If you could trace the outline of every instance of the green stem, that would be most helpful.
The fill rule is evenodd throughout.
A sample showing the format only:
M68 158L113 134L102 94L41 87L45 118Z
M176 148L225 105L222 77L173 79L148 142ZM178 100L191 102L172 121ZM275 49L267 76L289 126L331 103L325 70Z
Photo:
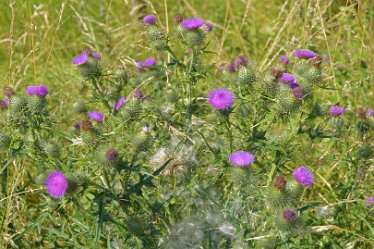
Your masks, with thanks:
M225 121L226 126L225 124L225 126L227 130L229 138L230 146L230 153L234 152L233 151L233 137L231 128L231 124L229 120L229 117L227 117Z
M97 79L92 79L93 84L96 90L100 96L100 98L104 105L106 106L109 111L110 112L114 111L113 110L108 102L104 97L104 95L101 91L96 80Z

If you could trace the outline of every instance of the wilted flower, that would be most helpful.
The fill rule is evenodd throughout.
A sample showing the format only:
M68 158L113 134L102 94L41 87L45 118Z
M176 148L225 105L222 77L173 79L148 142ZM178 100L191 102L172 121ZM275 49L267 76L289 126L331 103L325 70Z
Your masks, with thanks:
M296 76L293 75L288 73L283 73L281 77L279 77L279 80L285 83L290 84L294 82L296 82Z
M287 179L282 175L279 175L275 177L273 183L273 187L279 190L281 190L285 188L287 183Z
M296 181L300 184L304 186L310 186L312 185L314 181L314 177L313 173L309 171L310 170L303 166L298 168L293 171L293 175Z
M229 161L232 165L237 166L243 167L249 165L255 161L255 157L250 152L244 151L237 151L233 153L232 153L229 158Z
M297 214L294 210L290 209L289 210L288 208L284 210L283 213L283 217L286 221L291 222L295 221L297 218Z
M295 50L294 53L295 56L302 59L309 59L315 57L317 54L314 52L310 50Z
M298 99L302 99L303 98L305 94L303 88L299 86L298 86L294 88L290 87L292 88L293 95Z
M284 64L284 65L288 65L290 62L288 57L286 56L288 55L282 55L280 58L280 62Z
M369 197L369 198L365 200L365 205L368 207L370 207L374 205L374 196L373 196Z
M117 112L121 107L126 101L126 98L122 96L121 96L116 103L113 104L113 107Z
M188 18L184 20L183 20L181 24L182 28L187 29L195 29L199 28L205 24L204 20L203 19L194 17L195 18Z
M229 90L224 88L218 88L210 92L208 100L212 107L218 110L225 110L231 108L234 102L234 97L233 93Z
M330 114L333 116L339 116L344 114L346 110L345 108L337 105L333 105L335 106L331 106L330 109Z
M84 64L88 61L89 57L90 56L86 53L83 53L77 56L72 60L72 64L73 64L77 66L83 65Z
M104 119L104 114L101 113L96 111L93 111L88 113L88 118L92 120L94 120L98 122L102 122Z
M183 20L183 16L179 13L177 13L174 17L174 19L175 23L180 24Z
M13 89L10 87L5 87L4 90L4 95L8 97L11 97L14 93Z
M148 15L144 17L143 20L146 25L154 25L156 21L156 17L153 15Z
M119 157L119 155L116 149L112 148L110 149L108 149L105 154L105 157L108 162L112 163L117 161Z
M62 198L64 195L68 187L68 181L62 172L58 171L54 171L48 176L45 182L45 187L47 188L48 194L55 198Z
M132 94L133 97L140 100L143 99L143 94L141 89L140 88L136 88Z

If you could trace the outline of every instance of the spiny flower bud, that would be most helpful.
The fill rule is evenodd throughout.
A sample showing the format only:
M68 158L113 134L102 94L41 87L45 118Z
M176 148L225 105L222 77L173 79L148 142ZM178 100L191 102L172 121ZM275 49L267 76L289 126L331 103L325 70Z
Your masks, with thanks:
M140 105L136 102L131 102L133 103L126 104L122 110L123 116L125 120L133 120L140 116L142 109Z
M204 43L205 36L205 32L203 30L199 29L192 29L187 32L186 31L185 37L187 44L191 45L192 46L199 47L203 45Z
M294 68L294 72L295 71L297 75L302 76L304 75L306 71L310 68L310 66L308 62L309 61L304 60L300 60L302 61L297 62Z
M27 106L28 102L25 96L13 96L10 100L10 106L12 111L16 113L19 113L25 110Z
M287 182L287 180L283 175L279 175L275 177L273 183L273 187L279 190L283 190L286 186Z
M91 121L87 119L86 119L82 121L80 125L80 128L85 131L89 131L93 129L93 125Z
M127 71L122 67L124 66L121 66L119 67L114 71L113 76L118 82L123 84L127 82L128 80L128 75Z
M297 213L292 209L286 208L283 212L283 218L288 222L294 222L297 218Z
M313 86L316 85L320 84L322 81L322 73L320 68L314 67L312 67L305 71L304 75L303 75L305 79L309 84Z
M271 75L272 75L276 78L274 79L279 79L283 74L284 73L284 69L279 67L275 67L271 69Z
M356 126L357 130L361 135L365 134L371 130L373 129L373 125L367 120L362 120L358 121Z
M360 158L365 159L369 159L373 156L374 152L372 147L368 144L364 144L359 147L358 146L357 152L357 156Z
M146 30L149 41L153 42L154 41L160 40L165 38L165 32L160 28L154 25L149 25L151 26L147 26Z
M60 146L59 146L55 143L49 143L44 146L44 152L48 155L52 157L59 157L61 150L60 151Z
M148 133L144 133L144 132L139 134L133 138L132 143L136 151L144 151L148 150L148 149L152 144L153 139L151 135Z
M38 113L42 112L45 108L47 104L47 102L45 98L41 98L36 96L29 96L27 99L28 103L27 104L29 110L33 113Z
M243 67L239 67L238 72L238 77L241 84L251 84L255 82L256 80L256 75L254 71L245 67L241 66Z
M0 149L5 149L9 148L11 142L11 138L6 134L0 134Z
M73 109L76 114L86 114L88 110L86 105L85 102L81 101L80 101L73 103Z

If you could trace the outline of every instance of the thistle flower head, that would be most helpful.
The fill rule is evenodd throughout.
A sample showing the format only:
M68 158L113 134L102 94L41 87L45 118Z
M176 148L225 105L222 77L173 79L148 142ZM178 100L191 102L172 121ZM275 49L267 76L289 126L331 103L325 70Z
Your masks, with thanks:
M303 166L301 166L293 171L293 175L296 181L303 186L310 186L312 185L314 181L314 177L313 173Z
M36 86L30 86L32 85L28 86L27 86L26 90L26 94L32 96L30 95L34 95L36 94L37 88Z
M206 23L202 26L204 27L206 31L211 32L213 28L213 25L210 23Z
M292 84L290 83L296 82L296 76L293 75L288 73L283 73L281 77L280 76L279 80L287 84Z
M374 205L374 196L372 196L368 198L365 200L365 205L368 207L370 207Z
M297 218L297 213L293 210L288 208L284 210L283 213L283 217L286 221L291 222L295 221Z
M45 187L47 188L48 194L55 198L62 198L64 195L68 187L68 181L62 172L58 171L54 171L48 176L45 182Z
M272 75L277 79L278 79L283 75L284 71L282 68L278 67L275 67L271 69L271 75Z
M126 101L126 98L122 96L121 96L116 103L113 104L113 107L117 112L121 107Z
M346 110L344 107L336 105L332 106L330 108L330 115L335 116L339 116L344 114Z
M72 63L73 64L77 66L83 65L84 64L88 61L89 57L90 56L86 53L81 53L83 54L80 54L73 58Z
M282 55L280 58L280 62L285 65L288 65L290 62L288 57L286 56L288 55Z
M102 58L101 54L97 52L93 52L92 55L92 57L98 60L100 60Z
M153 15L148 15L144 17L143 20L146 25L154 25L156 22L156 17Z
M317 54L314 52L310 50L295 50L294 53L295 56L302 59L309 59L315 57Z
M313 64L313 65L317 66L317 67L321 65L321 64L324 60L322 56L316 55L318 56L313 57L311 60L311 61Z
M212 106L214 108L217 110L226 110L231 108L234 102L234 95L230 90L223 88L218 88L210 92L208 100L209 102Z
M294 88L292 88L293 95L298 99L302 99L305 95L305 93L302 87L298 86Z
M191 29L195 29L199 28L205 24L204 20L200 18L194 17L192 18L188 18L183 20L181 24L182 28L190 30Z
M374 115L373 109L369 108L367 108L367 112L366 110L367 116L372 117L373 117L373 113Z
M87 116L90 119L98 122L102 122L103 121L105 116L103 116L105 115L101 113L96 111L91 111L93 112L89 112Z
M234 73L236 70L234 63L230 63L227 67L227 71L231 73Z
M108 162L112 163L117 161L119 157L119 155L116 149L112 148L110 149L108 149L105 154L105 157Z
M143 62L141 66L149 67L150 66L155 66L156 64L156 59L154 57L150 57L148 58Z
M48 87L42 84L41 84L37 86L36 87L36 95L39 97L45 97L48 93Z
M242 55L241 55L237 57L236 56L234 63L236 70L240 67L243 66L247 66L248 64L248 58L246 56Z
M143 94L141 89L140 88L136 88L132 94L133 97L140 100L141 99L143 99Z
M234 152L230 155L229 160L230 163L235 166L244 167L249 165L255 161L255 159L254 155L249 152L245 151L237 151L235 152Z
M9 103L9 99L8 98L4 98L4 99L0 101L0 110L4 110L8 108Z
M82 129L83 130L88 131L92 129L93 129L93 125L91 121L87 119L84 120L80 122L80 126Z

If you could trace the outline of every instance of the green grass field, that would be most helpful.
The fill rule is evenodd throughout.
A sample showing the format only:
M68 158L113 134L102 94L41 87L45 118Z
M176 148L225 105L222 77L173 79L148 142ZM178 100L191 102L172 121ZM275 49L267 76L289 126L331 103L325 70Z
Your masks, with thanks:
M46 84L49 88L48 99L56 130L44 136L49 139L55 135L64 148L60 159L43 158L30 148L17 157L14 149L12 153L0 152L0 169L2 192L0 196L0 248L244 248L374 248L373 210L364 205L364 200L373 195L374 170L372 157L360 161L356 156L363 143L374 149L374 128L364 136L356 135L356 113L358 108L374 107L374 1L370 0L179 0L97 0L93 1L69 0L3 0L0 13L0 88L9 86L22 95L28 85ZM196 96L206 98L206 92L218 86L224 85L215 69L223 62L227 62L239 55L244 55L254 61L259 75L264 75L277 64L282 53L291 56L294 49L310 49L330 60L323 64L325 79L323 87L316 88L313 93L321 105L343 105L351 115L345 119L346 126L337 137L311 139L307 135L294 132L303 118L302 114L266 131L270 134L285 134L286 138L276 143L262 141L252 137L255 132L255 122L248 124L244 116L234 116L233 121L244 129L233 127L234 146L254 149L257 153L253 176L229 170L227 166L228 148L225 129L219 130L213 115L203 108L195 112L198 131L186 128L176 121L169 123L152 112L145 118L156 132L154 145L145 156L138 158L140 171L150 175L156 168L150 162L160 160L161 149L173 144L173 152L187 161L156 176L153 183L157 186L141 197L135 196L129 198L130 205L107 201L110 197L99 191L95 184L104 182L94 162L92 149L69 149L67 132L78 118L71 105L79 99L89 98L90 94L82 89L82 77L70 61L86 47L100 52L105 66L114 68L121 63L136 76L134 62L151 57L172 59L170 54L157 52L149 45L143 23L143 17L150 13L156 15L158 25L168 32L175 30L174 17L179 12L185 17L197 16L214 24L204 58L208 73L196 85ZM280 232L272 225L271 213L262 202L260 193L264 193L277 172L292 177L292 169L304 164L313 169L315 185L303 192L300 213L305 209L304 221L306 225L301 232L287 231ZM54 168L83 172L94 184L86 184L81 192L70 199L55 200L46 195L43 183L38 183L37 177ZM143 124L135 122L113 138L126 156L132 141L131 137ZM162 104L162 94L166 88L165 80L145 82L143 89L157 99L151 108ZM123 93L126 97L134 90L136 83L130 81ZM14 131L7 122L0 122L0 132ZM143 180L134 176L129 183ZM171 80L172 84L180 83L178 77ZM107 126L115 125L114 117ZM190 166L188 173L182 170ZM319 124L326 122L321 118Z

